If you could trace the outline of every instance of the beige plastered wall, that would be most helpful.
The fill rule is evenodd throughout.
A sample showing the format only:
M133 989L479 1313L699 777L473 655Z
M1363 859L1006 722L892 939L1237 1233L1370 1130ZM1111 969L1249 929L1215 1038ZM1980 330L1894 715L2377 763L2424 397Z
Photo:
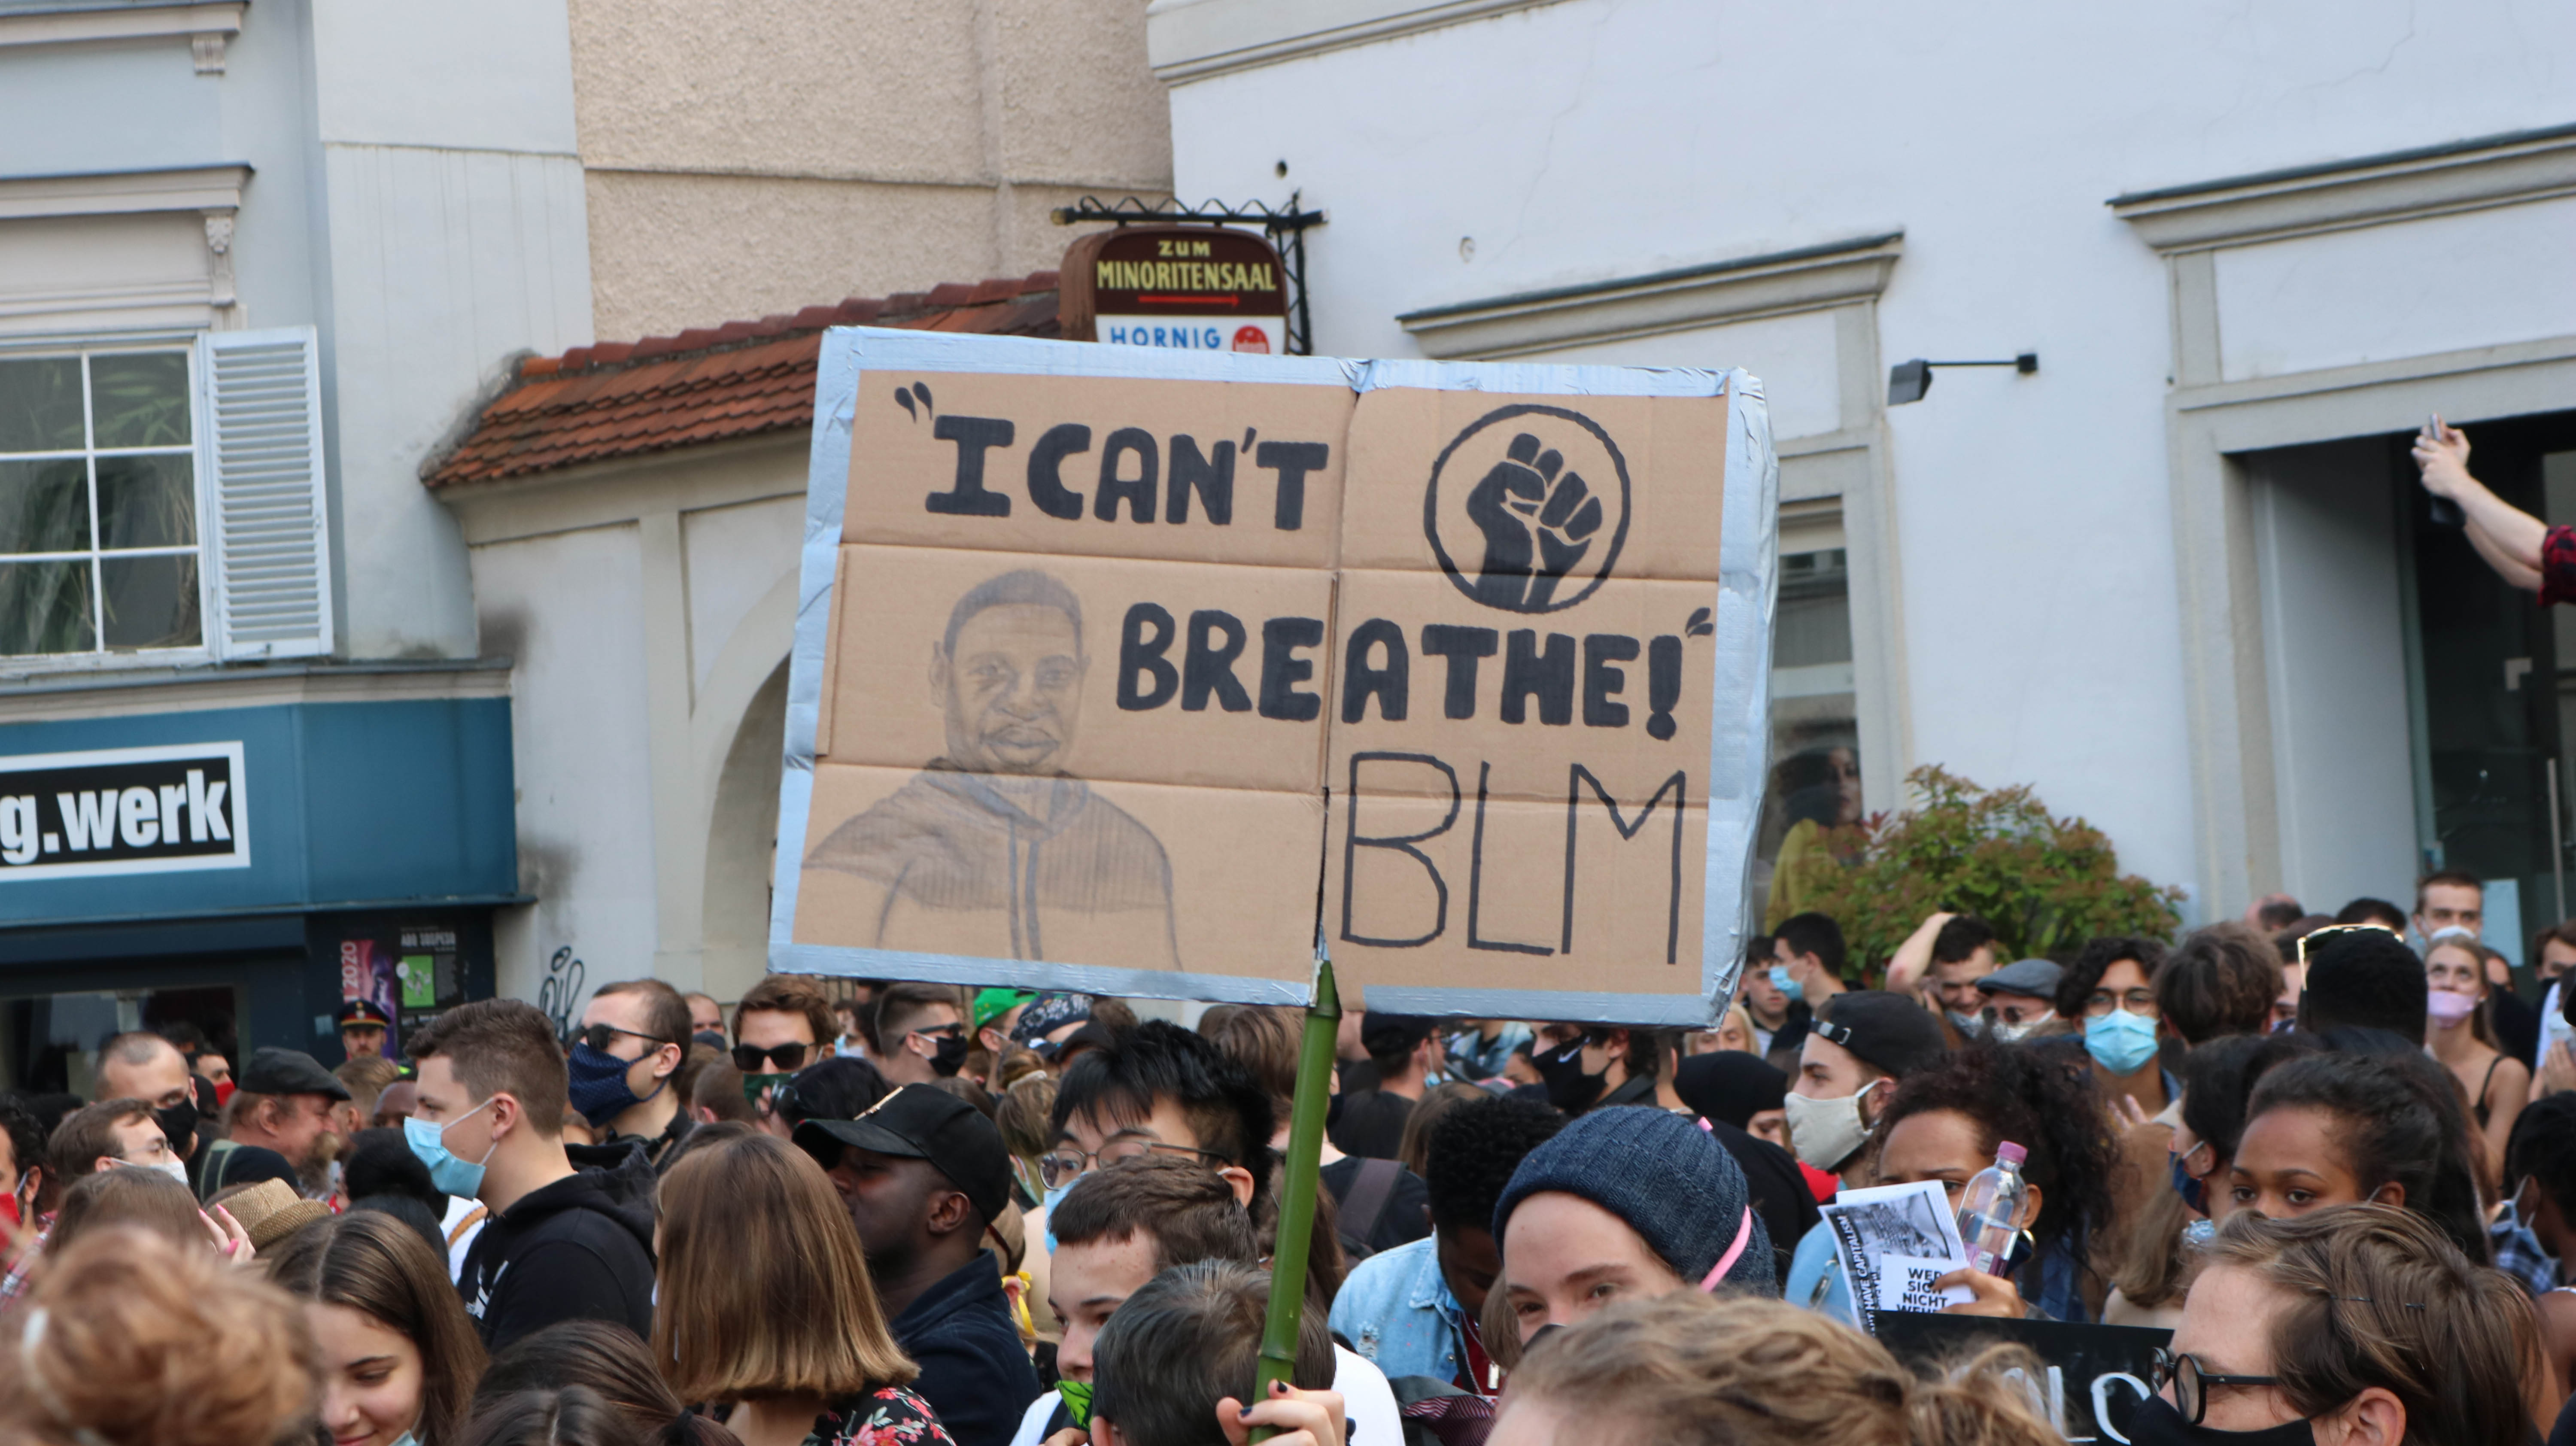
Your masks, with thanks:
M1166 92L1147 66L1143 0L630 0L570 0L578 142L585 173L597 337L626 340L835 301L1053 268L1075 232L1051 224L1048 211L1084 196L1168 195L1172 167Z

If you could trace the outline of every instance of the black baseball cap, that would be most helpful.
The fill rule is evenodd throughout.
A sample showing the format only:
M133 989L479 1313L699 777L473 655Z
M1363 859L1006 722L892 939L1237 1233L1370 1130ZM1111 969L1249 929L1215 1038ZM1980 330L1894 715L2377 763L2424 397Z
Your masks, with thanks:
M1436 1022L1424 1016L1369 1011L1364 1017L1360 1036L1363 1049L1373 1058L1408 1054L1431 1036L1436 1030Z
M306 1053L275 1047L264 1047L254 1050L247 1064L234 1075L237 1088L252 1093L270 1095L316 1094L344 1102L353 1098L345 1085Z
M842 1147L849 1146L888 1156L923 1159L942 1172L969 1200L988 1225L1002 1215L1008 1204L1012 1179L1007 1148L993 1123L965 1099L918 1083L895 1090L854 1120L809 1118L796 1126L792 1140L827 1169L839 1163Z
M1936 1063L1945 1051L1941 1032L1933 1016L1913 1000L1888 991L1870 990L1836 994L1822 1005L1825 1016L1813 1023L1812 1033L1847 1050L1864 1064L1900 1079Z
M392 1022L385 1012L372 1001L364 998L346 1000L337 1012L338 1026L343 1029L355 1027L390 1027Z

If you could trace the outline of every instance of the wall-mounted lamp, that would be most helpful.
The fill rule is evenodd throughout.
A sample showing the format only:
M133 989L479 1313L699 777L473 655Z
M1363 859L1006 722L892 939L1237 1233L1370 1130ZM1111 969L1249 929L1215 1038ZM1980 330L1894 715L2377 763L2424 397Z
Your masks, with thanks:
M1930 361L1918 358L1896 364L1890 371L1887 406L1910 404L1922 399L1932 382L1932 369L1938 367L2011 367L2023 375L2035 374L2038 369L2037 353L2022 353L2009 360L1983 361Z

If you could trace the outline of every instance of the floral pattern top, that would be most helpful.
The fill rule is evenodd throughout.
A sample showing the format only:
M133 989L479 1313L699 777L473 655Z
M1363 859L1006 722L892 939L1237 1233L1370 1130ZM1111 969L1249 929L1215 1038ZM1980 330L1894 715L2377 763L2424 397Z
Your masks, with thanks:
M867 1396L847 1401L817 1416L813 1433L807 1437L804 1446L956 1446L928 1403L913 1392L899 1387L886 1387Z

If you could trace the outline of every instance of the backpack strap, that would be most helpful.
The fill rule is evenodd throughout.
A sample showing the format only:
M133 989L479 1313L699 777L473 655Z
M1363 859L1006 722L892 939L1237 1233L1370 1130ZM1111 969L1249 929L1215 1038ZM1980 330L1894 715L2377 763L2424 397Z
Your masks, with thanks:
M237 1148L237 1142L227 1139L218 1139L210 1144L200 1171L198 1197L201 1204L209 1200L223 1188L222 1176L229 1154Z
M1397 1161L1380 1158L1365 1158L1361 1162L1348 1195L1342 1203L1343 1233L1365 1245L1375 1234L1403 1172L1403 1166Z

